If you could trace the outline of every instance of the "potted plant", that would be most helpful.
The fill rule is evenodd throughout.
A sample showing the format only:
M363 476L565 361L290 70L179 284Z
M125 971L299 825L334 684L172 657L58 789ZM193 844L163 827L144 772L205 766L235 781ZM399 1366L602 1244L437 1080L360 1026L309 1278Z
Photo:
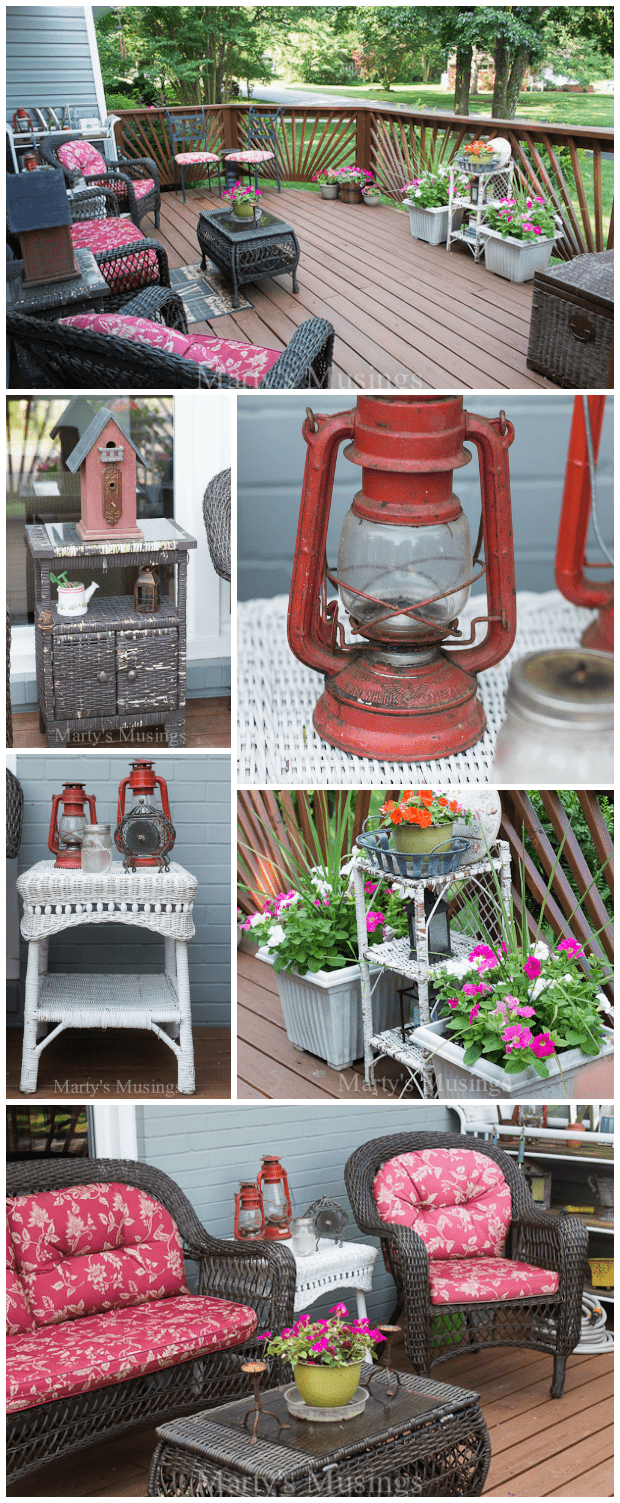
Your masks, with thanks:
M293 1045L318 1056L334 1069L344 1069L363 1055L364 1043L355 905L352 881L353 858L345 859L352 796L350 792L330 827L327 819L322 823L327 830L322 847L313 817L309 816L311 851L316 855L316 865L310 868L279 844L290 869L295 870L294 887L264 901L262 911L247 918L242 927L247 936L260 944L257 958L273 966L287 1034ZM384 891L380 910L373 907L373 895L379 883L369 880L365 884L368 907L366 922L370 947L382 941L386 925L400 938L408 933L402 890L395 884ZM377 983L373 992L373 1022L379 1031L396 1025L399 1019L398 976L371 965L371 979Z
M488 270L513 282L520 283L533 279L536 272L542 270L549 264L555 240L561 237L561 222L541 197L521 194L516 197L508 198L496 202L488 201L485 210L485 221L479 230L485 241L485 264Z
M470 173L480 173L493 171L500 166L502 159L501 153L494 151L492 142L487 142L477 139L472 142L464 145L454 159L454 165Z
M339 191L339 180L336 174L336 169L330 167L326 167L313 175L312 180L320 185L321 196L325 199L337 199Z
M405 790L399 801L387 800L380 809L391 832L395 849L403 852L414 853L426 853L434 850L438 845L452 837L452 828L455 822L473 823L474 815L472 810L464 807L455 799L429 789Z
M369 170L348 164L334 170L339 186L339 195L341 200L346 203L353 204L362 202L362 189L368 183L373 182L373 175Z
M266 1354L279 1356L292 1365L295 1383L302 1398L307 1404L322 1408L339 1407L349 1402L358 1388L363 1362L376 1360L375 1343L385 1340L380 1330L370 1330L368 1318L348 1320L348 1308L342 1302L331 1308L328 1320L312 1321L307 1313L301 1315L292 1328L283 1330L278 1337L267 1331L257 1339L268 1342Z
M370 181L363 186L361 190L363 201L366 206L380 206L380 191L376 182Z
M404 199L403 207L409 214L411 236L436 246L446 240L448 228L449 174L448 168L439 163L435 169L429 168L402 188ZM458 227L461 223L463 211L460 207L453 212L453 227Z
M231 203L233 212L238 218L254 219L256 210L256 218L260 218L261 214L260 202L261 190L237 181L232 189L224 190L222 196Z
M609 1006L601 987L611 979L611 967L597 957L589 955L587 975L579 964L584 952L582 946L568 934L558 941L541 938L541 928L552 879L561 854L561 847L545 892L536 933L531 936L526 922L517 930L512 901L506 910L495 873L497 912L503 936L500 941L491 937L433 970L433 988L443 1005L440 1020L415 1030L412 1040L430 1054L440 1096L483 1095L544 1099L564 1096L603 1095L613 1089L613 1036L604 1025L600 1014ZM524 868L521 864L521 912L526 915ZM589 891L589 886L567 921L567 926Z

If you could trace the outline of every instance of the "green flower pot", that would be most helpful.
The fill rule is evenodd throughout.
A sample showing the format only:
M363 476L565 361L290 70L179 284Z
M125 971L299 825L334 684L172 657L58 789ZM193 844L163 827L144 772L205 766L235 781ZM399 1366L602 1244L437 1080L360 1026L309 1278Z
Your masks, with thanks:
M452 838L452 824L438 826L431 825L426 827L404 823L393 827L393 840L395 850L406 853L430 853L443 842L449 842Z
M341 1366L327 1366L298 1362L293 1368L295 1383L303 1400L309 1405L325 1408L340 1406L349 1402L358 1388L362 1365L361 1361Z
M236 216L245 219L251 219L253 216L253 201L246 199L241 200L235 200L233 204L233 211Z

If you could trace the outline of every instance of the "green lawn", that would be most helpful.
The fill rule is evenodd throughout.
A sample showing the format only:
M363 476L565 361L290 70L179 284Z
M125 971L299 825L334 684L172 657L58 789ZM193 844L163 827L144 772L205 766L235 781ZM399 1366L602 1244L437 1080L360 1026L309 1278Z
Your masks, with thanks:
M614 124L614 95L606 93L586 94L582 95L557 92L537 93L520 94L516 120L611 128ZM405 104L414 109L453 112L453 94L439 89L432 85L396 85L389 92L374 84L355 86L319 86L296 83L292 80L281 80L285 85L326 96L343 96L347 98L380 102L389 105ZM470 97L470 115L475 116L486 116L490 118L492 95L488 93Z

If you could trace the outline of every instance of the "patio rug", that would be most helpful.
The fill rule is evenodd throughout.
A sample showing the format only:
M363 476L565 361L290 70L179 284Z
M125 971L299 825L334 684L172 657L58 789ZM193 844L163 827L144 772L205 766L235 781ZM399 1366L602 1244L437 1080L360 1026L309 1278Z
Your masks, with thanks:
M231 285L224 276L211 262L207 261L206 271L201 271L200 263L170 270L171 287L181 296L187 316L188 324L209 321L232 312L252 310L254 306L239 290L239 308L234 310L232 306L233 291Z

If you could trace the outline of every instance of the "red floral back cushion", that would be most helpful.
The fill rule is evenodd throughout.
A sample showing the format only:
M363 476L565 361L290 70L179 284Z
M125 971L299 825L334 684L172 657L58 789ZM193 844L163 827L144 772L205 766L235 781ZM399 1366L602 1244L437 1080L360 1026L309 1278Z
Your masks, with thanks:
M473 1150L428 1149L401 1155L385 1163L375 1177L373 1189L379 1215L384 1222L411 1226L426 1244L430 1258L443 1260L486 1255L502 1257L511 1217L511 1193L499 1166L490 1158Z
M176 1225L166 1209L141 1189L117 1183L87 1185L7 1200L7 1211L17 1273L36 1325L54 1324L66 1319L141 1304L150 1300L188 1293L180 1238Z
M108 167L103 157L89 141L71 141L60 146L57 154L60 161L68 171L81 171L84 176L108 172Z
M26 1300L22 1285L16 1270L14 1248L7 1219L6 1236L6 1319L7 1335L16 1335L28 1330L34 1329L34 1321Z

